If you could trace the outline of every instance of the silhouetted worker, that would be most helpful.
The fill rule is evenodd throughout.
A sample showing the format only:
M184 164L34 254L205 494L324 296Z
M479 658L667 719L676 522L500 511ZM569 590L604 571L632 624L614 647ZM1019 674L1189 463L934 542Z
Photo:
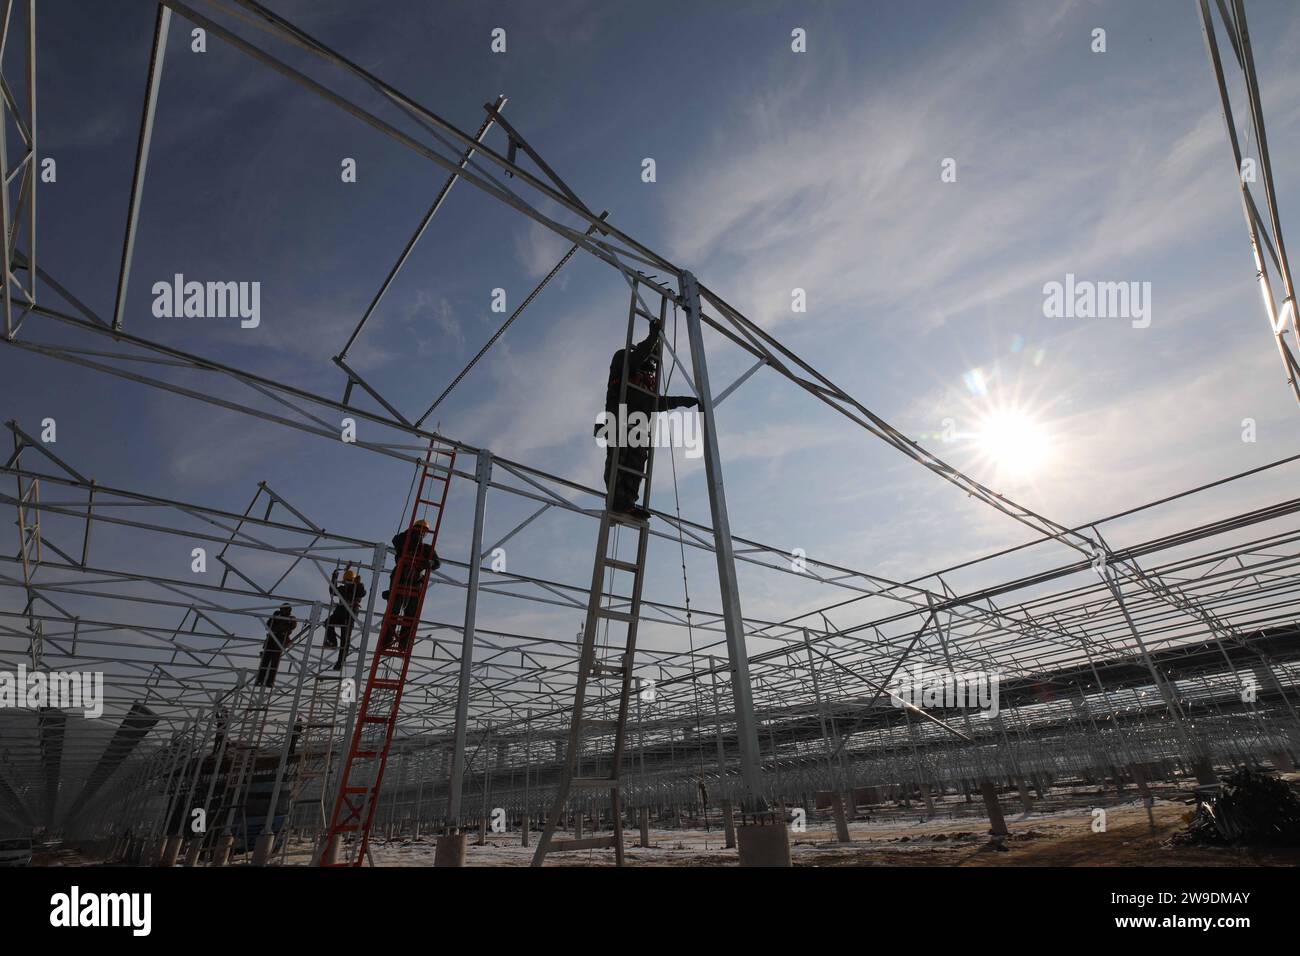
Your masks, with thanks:
M218 713L215 726L215 733L212 753L215 754L219 752L222 745L225 740L229 719L229 709L223 707Z
M339 654L334 670L341 670L349 651L353 627L360 604L366 593L365 587L356 571L349 567L344 572L344 580L334 588L338 595L327 622L325 637L325 647L339 647Z
M289 756L293 756L296 752L303 733L305 728L302 718L298 716L293 725L289 743Z
M607 489L617 464L625 467L617 471L612 510L629 514L643 520L649 517L649 512L637 504L641 483L649 458L649 435L645 435L646 442L628 441L628 447L618 447L619 403L626 349L619 349L612 357L605 404L609 441L604 472ZM628 421L633 412L639 412L651 423L654 413L681 407L694 408L700 404L694 396L658 396L658 349L662 326L658 320L653 320L646 339L633 346L627 358L628 378L623 419ZM602 429L598 423L597 434Z
M432 544L423 540L429 529L428 521L420 519L409 528L393 537L392 541L396 557L394 569L390 573L389 589L381 594L386 601L394 594L390 604L391 614L387 616L386 632L381 637L381 647L388 647L396 641L403 650L410 644L419 621L412 620L404 626L400 623L401 619L414 617L419 611L426 576L440 567L441 563Z
M256 687L272 687L275 681L282 653L290 647L292 635L298 623L292 612L291 604L285 603L266 622L267 634L255 682Z

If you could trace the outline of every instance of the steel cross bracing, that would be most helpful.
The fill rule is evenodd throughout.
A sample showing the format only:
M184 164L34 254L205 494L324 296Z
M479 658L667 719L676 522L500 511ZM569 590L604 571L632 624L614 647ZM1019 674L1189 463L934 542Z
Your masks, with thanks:
M232 12L336 66L380 92L450 151L450 156L419 143L244 40L183 4L168 2L165 7L203 25L257 59L426 156L451 174L450 185L459 177L524 213L620 271L634 285L639 281L681 304L681 298L668 287L638 273L623 260L680 277L681 271L591 213L510 126L512 146L521 145L545 175L543 180L487 147L480 148L476 138L468 136L256 3L213 3L208 5L228 13ZM1085 560L1055 571L1062 578L1087 568L1090 558L1105 551L1103 543L1078 529L1065 529L972 482L904 437L775 342L709 290L700 287L700 297L718 311L718 318L701 312L697 318L760 360L740 380L718 394L714 406L756 371L767 364L876 435L991 506L1036 529L1048 539L1063 542L1085 556ZM349 369L349 396L352 384L359 384L388 414L363 410L349 404L329 401L301 390L291 389L149 341L119 330L117 339L122 345L163 356L167 364L177 364L248 384L264 399L273 399L282 409L287 407L293 417L263 411L196 390L181 387L113 363L124 362L147 369L158 361L143 355L119 351L105 352L33 343L12 337L13 328L10 341L15 346L171 390L175 392L334 438L332 425L299 403L346 411L420 439L428 438L430 434L408 424L404 418L363 382L357 383ZM1026 613L1021 617L1018 608L997 608L992 602L992 596L957 596L946 589L941 593L813 563L831 572L825 581L839 587L857 587L864 595L879 596L910 605L901 615L914 618L923 607L936 610L949 627L954 617L984 633L971 653L992 660L1000 654L1011 655L1000 660L1029 669L1045 667L1081 638L1068 630L1064 614L1049 618L1050 626ZM1217 595L1194 592L1184 585L1170 586L1168 579L1137 567L1135 556L1119 555L1108 562L1119 576L1121 588L1125 583L1137 591L1111 593L1117 604L1127 604L1127 615L1118 609L1112 612L1143 627L1156 626L1169 635L1169 641L1187 637L1189 624L1194 629L1204 628L1226 640L1241 640L1235 633L1242 612ZM877 654L882 672L898 663L902 637L881 635L881 629L894 621L878 621L868 625L857 625L842 631L826 626L815 640L857 667L875 651L868 639L856 637L855 632L870 628L885 648ZM67 299L79 316L38 306L34 313L67 324L97 332L107 331L111 325L96 316L36 267L33 241L30 250L31 262L15 248L8 259L13 269L30 269L33 289L37 278ZM751 641L756 632L786 645L757 655L741 655L757 666L770 665L777 675L787 668L800 626L758 621L756 631L747 620L744 626ZM541 505L535 517L551 507L577 511L561 495L580 487L518 464L500 462L505 470L533 488L549 482L559 488L534 497ZM485 163L507 173L582 221L579 227L569 227L540 214L489 169ZM512 709L507 693L520 694L507 683L493 684L475 674L472 666L469 677L479 681L493 708ZM1114 618L1117 628L1090 632L1106 642L1125 642L1138 636L1132 625ZM371 442L359 445L382 454L410 460L412 447L398 443ZM702 673L713 675L714 668L701 669L689 661L678 676L668 678L669 688L674 680L688 687ZM681 527L692 546L709 549L708 538L714 528ZM565 588L554 583L515 575L508 580L537 587L553 595ZM142 129L141 145L137 159L137 184L142 182L148 151L148 137ZM161 73L160 44L151 67L150 85L154 92ZM155 663L143 685L153 691L163 685ZM521 651L521 681L547 671L534 663L524 667ZM498 656L492 655L481 672L488 674L505 670ZM1276 614L1279 619L1285 615L1287 596L1279 592ZM552 683L544 692L553 705L557 690L563 695L563 687ZM738 624L738 614L714 616L715 622ZM1278 563L1278 591L1285 591L1284 564ZM733 559L752 560L744 553L751 543L745 542L746 548L736 548ZM120 293L124 285L130 256L124 253ZM147 96L145 127L152 124L152 108ZM1260 581L1259 573L1239 577L1234 587L1244 580ZM667 618L680 613L680 609L661 608ZM191 631L198 630L200 612L196 609ZM1212 596L1217 603L1214 615L1206 607ZM128 228L128 248L135 215L133 210ZM1246 620L1256 624L1264 618L1256 613ZM675 666L670 656L659 658L670 668ZM960 654L960 637L949 636ZM1020 585L1011 581L1003 591L1010 592ZM76 641L78 623L73 618L72 637ZM562 605L577 599L566 597L555 602ZM55 505L47 513L68 512ZM846 583L857 577L867 586ZM1170 607L1184 618L1170 618ZM922 646L917 650L933 655L933 650ZM124 324L121 314L114 316L118 325ZM728 543L742 540L726 534ZM656 516L673 527L672 519ZM552 641L556 649L564 646L564 642ZM1083 646L1091 639L1084 631ZM1124 626L1129 630L1129 639L1124 638ZM1105 601L1099 593L1092 601ZM1164 606L1153 612L1152 604ZM996 645L987 631L996 635ZM489 118L501 119L490 111ZM496 593L511 593L502 588ZM132 210L138 205L133 197Z
M1300 346L1300 330L1297 326L1296 290L1283 239L1259 86L1243 0L1214 0L1234 58L1240 68L1255 155L1247 157L1240 142L1215 22L1208 0L1196 0L1207 50L1213 68L1224 123L1233 159L1233 173L1238 185L1255 267L1269 326L1282 361L1285 378L1296 398L1300 402L1300 369L1294 349ZM1251 190L1252 181L1262 184L1267 218L1262 215ZM1274 276L1282 288L1275 291Z
M977 498L1048 536L1065 543L1091 558L1103 550L1099 543L1073 529L1063 528L1021 507L971 480L906 438L777 343L714 294L701 287L703 297L718 308L728 326L706 315L701 315L701 320L722 333L734 343L759 357L761 363L769 365L872 432ZM272 30L363 79L420 120L459 141L462 148L474 150L568 209L588 220L589 227L599 227L601 232L619 236L650 257L641 258L625 249L616 251L597 242L583 246L582 237L548 220L542 222L608 261L627 274L628 270L617 258L621 254L675 273L680 271L632 242L575 200L567 186L558 192L439 118L328 49L256 3L239 2L241 6L265 20ZM362 112L295 71L181 4L167 4L225 38L241 49L295 79L356 115ZM219 370L243 379L259 391L292 392L296 397L315 399L302 392L219 367L212 363L189 357L197 367ZM380 128L447 167L449 171L475 181L457 157L456 163L434 155L395 130L376 120ZM1144 587L1152 586L1140 573L1123 562L1112 565L1120 574ZM99 320L79 320L66 314L50 312L48 316L103 331L107 324ZM119 330L117 338L182 358L184 354L123 335ZM66 353L59 356L91 367L113 370L95 361ZM404 419L397 421L374 415L373 419L428 437L417 429L408 428ZM667 289L661 290L645 276L633 277L678 301ZM360 409L326 401L330 405L347 409L355 414L368 414ZM307 428L318 433L334 435L332 430L323 427ZM173 386L172 390L202 398L200 394ZM504 198L483 182L475 182L499 198ZM512 195L507 201L517 208L522 201ZM294 424L281 416L266 415L273 420ZM305 413L319 426L323 424L316 416ZM238 407L219 399L215 402L228 407ZM803 378L792 366L809 376ZM139 377L127 372L127 377Z
M1251 600L1251 592L1241 593L1244 584L1268 590L1267 598L1285 610L1294 590L1288 572L1296 561L1287 549L1296 541L1296 534L1289 531L1254 537L1244 548L1218 547L1204 558L1189 558L1155 569L1163 577L1179 579L1182 588L1202 579L1208 581L1194 588L1203 599L1240 604ZM1219 537L1294 515L1296 502L1287 502L1213 524L1200 532L1200 537ZM1131 610L1158 639L1178 639L1179 621L1164 603L1149 597ZM974 631L989 659L1013 660L1018 648L1015 633L989 635L990 623L986 621ZM1105 598L1099 582L1088 586L1073 588L1063 596L1050 599L1057 605L1086 596L1083 611L1096 617L1095 606ZM1185 547L1196 535L1178 535L1134 549L1136 554ZM1069 613L1069 607L1046 608L1048 599L1039 598L1032 607L1015 610L1037 617L1054 610L1059 625ZM1098 646L1111 645L1122 637L1097 629L1095 619L1089 632ZM1264 625L1287 616L1273 613L1270 617L1253 616L1252 625ZM508 718L512 709L503 696L495 713ZM1040 667L1042 643L1032 659L1021 657ZM1036 581L1062 575L1066 568L1036 577ZM197 506L187 505L172 509L182 513L193 513ZM1021 582L991 590L1004 592L1025 584ZM664 694L671 692L673 677L662 683ZM499 661L491 666L498 672L506 669ZM787 659L777 671L777 676L790 665ZM1221 584L1223 597L1210 592ZM1008 644L1005 648L992 642L993 637ZM303 524L303 534L311 532L310 524ZM1118 622L1118 613L1111 610L1111 618ZM676 679L680 683L690 679L685 676ZM105 573L91 567L90 572ZM153 530L157 523L147 522ZM1232 625L1241 629L1236 619Z

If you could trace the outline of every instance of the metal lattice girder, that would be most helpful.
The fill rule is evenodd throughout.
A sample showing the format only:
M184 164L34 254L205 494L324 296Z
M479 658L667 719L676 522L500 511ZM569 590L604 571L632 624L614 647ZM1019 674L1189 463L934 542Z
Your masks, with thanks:
M1227 135L1232 154L1234 176L1239 187L1250 244L1269 326L1282 360L1285 378L1296 398L1300 402L1300 367L1293 348L1300 348L1300 330L1297 326L1296 291L1283 239L1262 103L1243 0L1214 0L1244 87L1248 117L1257 155L1246 158L1240 142L1216 27L1209 0L1197 0L1203 33L1214 74ZM1263 188L1267 218L1261 214L1251 190L1251 182L1260 182ZM1281 285L1280 297L1274 287L1274 275Z
M0 52L5 56L0 65L0 259L4 268L3 311L6 340L17 334L35 301L36 289L36 183L41 171L37 169L35 18L36 2L16 3L11 0L5 4L0 30ZM8 125L12 121L23 144L17 163L10 168ZM9 79L20 74L10 65L19 53L24 58L21 64L24 80L20 87ZM23 19L24 44L17 42L19 16ZM19 104L14 87L25 91L25 104ZM20 270L26 274L26 284L17 276Z

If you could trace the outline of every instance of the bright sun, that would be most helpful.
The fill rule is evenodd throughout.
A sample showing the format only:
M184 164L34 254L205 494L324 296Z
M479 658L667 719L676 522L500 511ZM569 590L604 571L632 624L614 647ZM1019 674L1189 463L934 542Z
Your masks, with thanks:
M975 435L982 456L1006 478L1028 478L1038 473L1048 457L1050 449L1045 431L1032 417L1021 411L1013 410L1002 410L989 413L980 422Z

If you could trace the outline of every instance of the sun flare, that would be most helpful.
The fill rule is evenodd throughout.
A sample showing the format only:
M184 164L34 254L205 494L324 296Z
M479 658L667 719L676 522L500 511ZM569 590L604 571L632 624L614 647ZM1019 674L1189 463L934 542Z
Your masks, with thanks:
M1039 473L1050 456L1050 443L1045 429L1028 413L1013 408L990 412L979 423L976 433L976 440L981 454L1002 476L1012 478L1029 478Z

